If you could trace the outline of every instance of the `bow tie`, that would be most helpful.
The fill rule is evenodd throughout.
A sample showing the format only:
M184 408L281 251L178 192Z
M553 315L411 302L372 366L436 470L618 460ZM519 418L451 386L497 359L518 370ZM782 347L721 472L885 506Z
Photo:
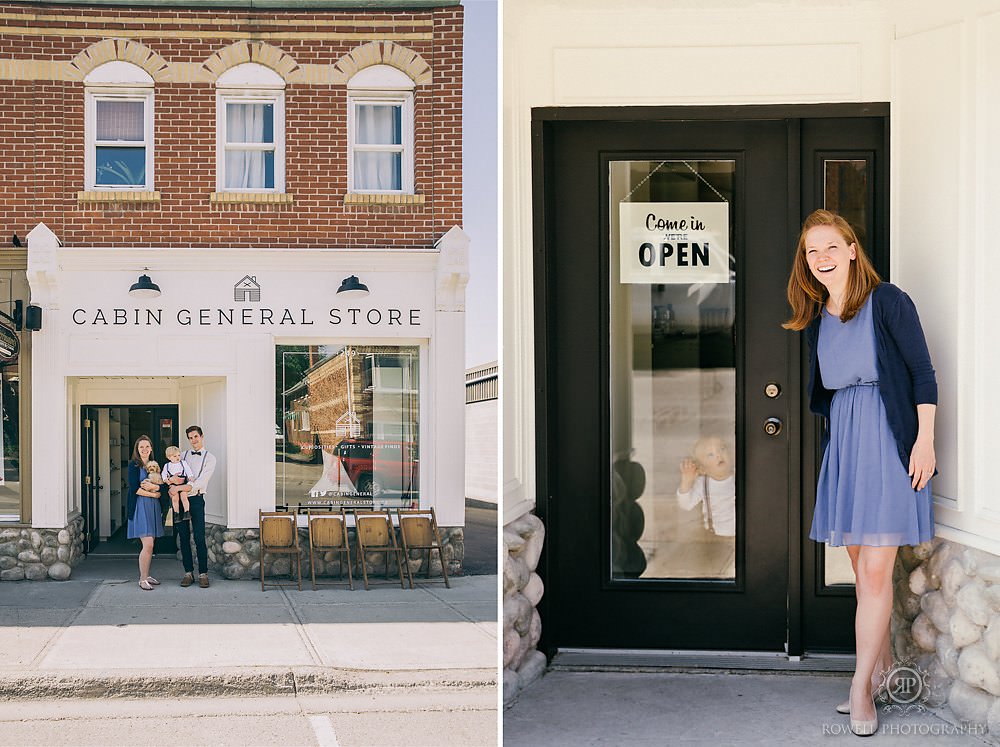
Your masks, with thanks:
M191 450L190 455L202 455L202 452L200 451L192 451Z

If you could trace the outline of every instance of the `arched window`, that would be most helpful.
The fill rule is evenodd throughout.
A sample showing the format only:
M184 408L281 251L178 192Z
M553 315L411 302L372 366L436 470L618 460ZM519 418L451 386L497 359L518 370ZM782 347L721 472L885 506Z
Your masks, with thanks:
M217 79L217 192L285 192L284 80L273 70L257 63L243 63L228 70Z
M87 191L116 190L152 191L154 186L153 89L153 78L143 69L133 63L117 60L98 66L85 77L85 183Z
M374 65L357 72L348 83L348 192L413 194L414 190L414 145L414 81L398 69L387 65Z

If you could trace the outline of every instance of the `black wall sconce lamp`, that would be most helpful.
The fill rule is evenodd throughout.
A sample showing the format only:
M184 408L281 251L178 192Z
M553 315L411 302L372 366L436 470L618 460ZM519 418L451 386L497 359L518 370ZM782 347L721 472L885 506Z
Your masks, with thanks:
M22 329L26 329L30 331L40 331L42 324L42 308L34 305L28 305L25 309L23 301L19 300L15 300L14 304L13 315L9 317L5 314L3 316L12 322L16 331L22 331Z
M151 281L150 277L146 274L141 274L137 282L131 285L129 290L129 294L134 297L145 298L155 298L160 296L161 292L159 286ZM144 268L144 272L148 271L148 268Z
M25 310L24 315L24 327L29 330L34 331L39 331L42 327L42 311L41 307L33 305L28 305Z
M22 300L14 300L12 316L0 310L0 365L16 361L19 353L20 345L20 337L17 333L24 329L35 331L41 330L42 308L30 304L25 308Z
M338 296L342 294L347 297L354 298L359 298L367 296L370 292L368 287L364 284L360 282L359 277L352 275L343 280L337 292Z

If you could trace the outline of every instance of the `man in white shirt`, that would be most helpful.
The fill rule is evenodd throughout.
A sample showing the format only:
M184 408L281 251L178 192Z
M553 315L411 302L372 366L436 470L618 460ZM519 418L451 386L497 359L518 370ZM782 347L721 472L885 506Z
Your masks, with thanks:
M210 586L207 571L208 558L205 531L205 494L216 466L216 457L207 450L204 445L202 427L195 425L187 427L186 432L191 448L181 456L188 463L195 477L189 482L193 486L189 495L190 509L190 522L180 522L176 529L180 542L185 574L180 584L183 588L190 586L194 580L194 568L190 540L191 532L193 532L198 559L199 573L199 586L204 589Z

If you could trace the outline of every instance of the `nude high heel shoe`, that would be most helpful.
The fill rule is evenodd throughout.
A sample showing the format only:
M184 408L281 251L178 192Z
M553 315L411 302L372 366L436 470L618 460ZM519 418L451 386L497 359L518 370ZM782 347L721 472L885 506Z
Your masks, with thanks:
M888 696L880 686L882 681L872 679L872 686L873 700L878 702L889 703ZM849 699L836 706L835 711L840 714L847 715L850 713L850 701Z
M865 737L874 735L878 729L878 711L876 706L874 719L866 720L855 719L851 714L850 721L850 730L857 736ZM872 699L874 707L875 705L875 697L873 692Z

